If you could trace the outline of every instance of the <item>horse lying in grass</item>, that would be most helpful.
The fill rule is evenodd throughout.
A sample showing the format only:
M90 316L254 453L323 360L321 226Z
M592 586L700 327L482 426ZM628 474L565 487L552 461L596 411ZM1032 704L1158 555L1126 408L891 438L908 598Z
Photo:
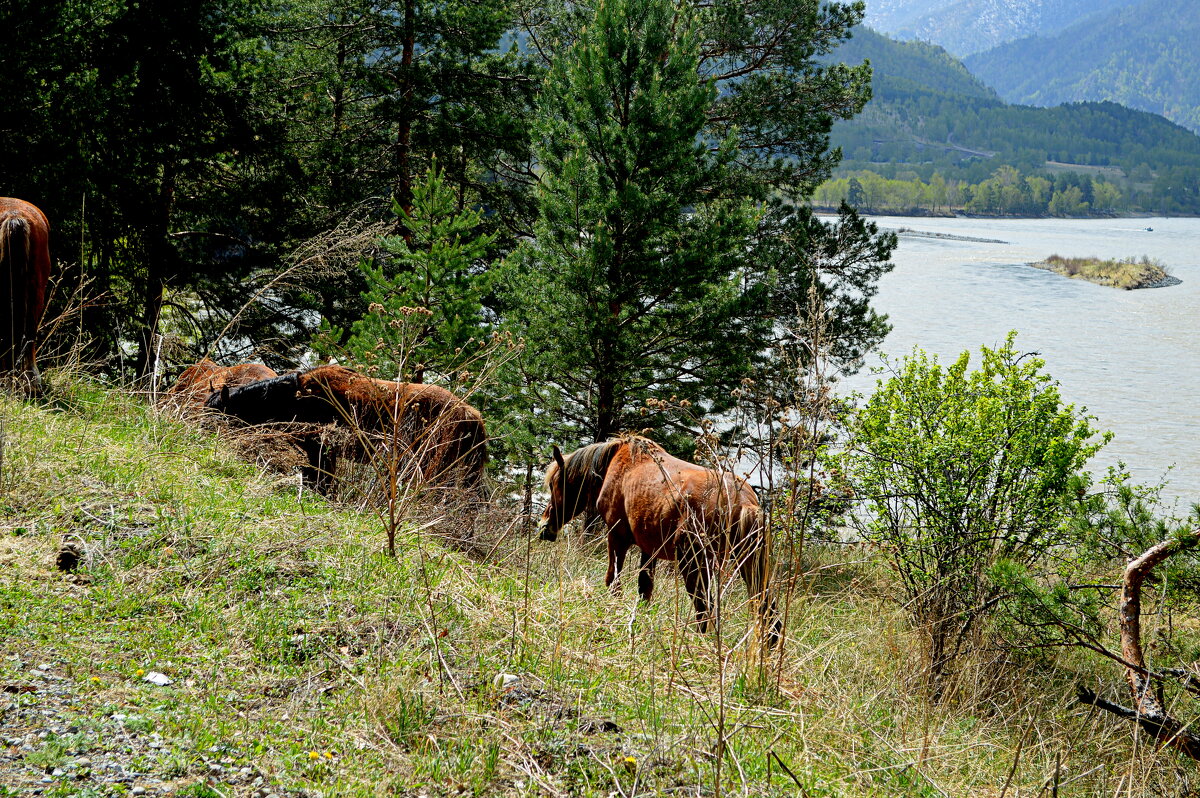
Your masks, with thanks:
M600 515L608 529L609 562L605 582L611 586L618 575L631 544L640 547L642 562L638 583L642 599L651 599L654 560L676 560L703 632L711 622L710 578L722 562L734 561L772 646L778 641L782 627L769 588L771 565L757 497L743 480L673 457L655 442L637 435L585 446L565 457L553 446L554 459L544 479L551 496L538 524L541 539L553 541L564 524L586 510Z
M479 411L446 389L432 385L393 382L371 378L341 366L322 366L234 387L223 387L209 396L205 405L251 424L294 422L312 425L335 425L351 429L353 441L346 452L356 460L380 464L379 455L391 455L403 470L417 469L425 483L481 491L487 461L485 424ZM306 446L311 469L305 474L321 488L328 488L338 454L319 436L309 436Z
M24 376L30 388L38 392L44 387L36 365L37 331L44 310L51 263L49 251L49 223L43 212L35 206L20 199L0 197L0 318L7 316L7 322L0 322L0 374L18 373Z
M277 372L263 364L245 363L227 367L220 366L210 359L205 358L184 370L160 402L163 407L182 410L203 408L209 396L223 388L234 388L278 376Z

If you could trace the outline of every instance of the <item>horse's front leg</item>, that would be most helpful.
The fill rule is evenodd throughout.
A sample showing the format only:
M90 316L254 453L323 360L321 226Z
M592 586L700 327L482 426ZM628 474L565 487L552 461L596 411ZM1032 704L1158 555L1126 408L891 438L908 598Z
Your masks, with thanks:
M300 445L306 456L308 464L302 471L303 482L319 494L327 496L332 495L334 475L337 464L337 456L336 447L326 446L320 433L303 433Z
M707 632L710 623L709 588L709 571L710 563L703 543L693 535L685 531L681 536L680 544L677 549L679 566L687 590L692 599L696 615L696 622L700 632Z

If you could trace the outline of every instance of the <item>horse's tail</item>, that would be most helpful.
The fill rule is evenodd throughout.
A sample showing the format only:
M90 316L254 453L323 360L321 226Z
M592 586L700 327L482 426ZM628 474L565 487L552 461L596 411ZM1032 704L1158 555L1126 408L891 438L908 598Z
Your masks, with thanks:
M4 262L14 257L14 253L19 253L20 262L23 267L29 263L31 259L32 237L31 228L27 219L16 213L10 213L0 218L0 262Z
M487 438L486 427L481 413L475 408L461 401L456 409L455 440L454 464L460 472L458 480L463 487L479 494L482 499L484 488L484 477L488 460Z
M759 507L754 505L742 505L735 526L733 551L750 600L754 605L770 645L774 646L780 639L782 632L782 623L779 617L771 585L773 569L769 536Z

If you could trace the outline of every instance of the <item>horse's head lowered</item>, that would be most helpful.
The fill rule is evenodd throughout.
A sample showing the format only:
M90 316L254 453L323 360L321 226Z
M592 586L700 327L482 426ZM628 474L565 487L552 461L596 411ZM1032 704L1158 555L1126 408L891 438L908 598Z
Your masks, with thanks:
M555 541L561 528L580 513L594 505L605 477L605 473L620 442L609 441L583 447L565 458L557 446L551 447L554 460L547 471L545 482L550 498L537 525L540 540Z

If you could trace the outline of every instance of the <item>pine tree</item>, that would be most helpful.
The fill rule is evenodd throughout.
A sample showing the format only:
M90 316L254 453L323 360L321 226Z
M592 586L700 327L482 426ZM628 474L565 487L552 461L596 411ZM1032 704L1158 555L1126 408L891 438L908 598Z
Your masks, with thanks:
M636 424L648 398L701 401L725 394L750 370L764 333L763 292L743 280L744 246L754 223L751 206L730 189L734 148L732 138L714 142L700 136L715 98L715 85L699 75L700 32L689 3L666 0L599 0L592 20L553 64L542 94L537 131L542 178L537 236L508 275L507 293L511 314L525 328L531 357L544 379L559 386L566 397L563 422L597 441Z
M395 205L409 236L391 236L382 241L383 256L360 265L368 289L362 294L369 313L353 324L348 349L353 359L370 364L373 372L390 379L421 382L427 369L447 376L469 358L461 353L473 339L480 340L485 334L482 301L491 288L496 273L486 256L497 236L480 232L481 212L471 208L459 209L457 195L434 160L430 170L413 184L409 211Z

